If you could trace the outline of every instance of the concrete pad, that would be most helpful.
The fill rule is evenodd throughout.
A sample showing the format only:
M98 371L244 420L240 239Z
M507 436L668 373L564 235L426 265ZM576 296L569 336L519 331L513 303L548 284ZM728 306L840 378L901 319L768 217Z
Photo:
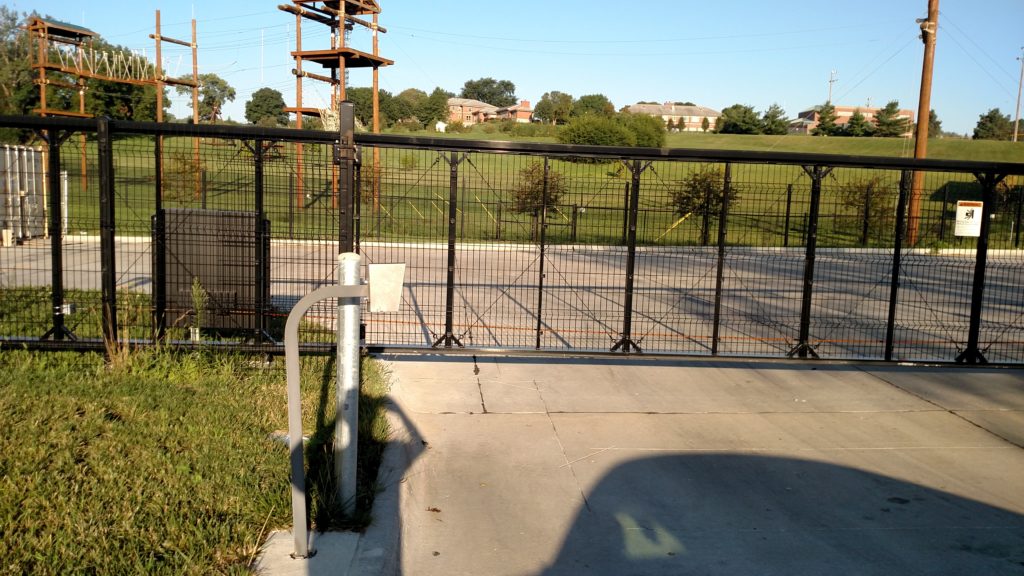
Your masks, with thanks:
M552 412L733 413L848 411L904 411L930 408L927 403L853 367L838 367L823 371L808 365L801 366L767 363L743 364L680 364L666 363L648 364L641 369L629 364L579 364L540 365L516 365L522 373L533 372L548 409Z
M410 576L442 574L553 575L588 573L606 576L625 574L1020 574L1024 565L1024 451L1002 438L997 428L1013 426L1016 411L984 409L956 413L903 389L902 377L916 378L916 372L887 371L883 378L850 365L551 361L532 359L461 360L451 363L393 362L393 374L400 384L408 374L416 385L396 387L395 402L427 444L407 472L402 487L402 574ZM403 409L405 400L422 408L442 396L446 383L468 395L465 370L471 370L485 413L431 413ZM547 413L495 413L499 407L511 411L531 410L540 403Z
M1003 411L991 410L989 411L956 411L957 415L988 431L994 435L1004 439L1024 449L1024 411Z
M352 532L341 532L311 533L311 548L317 552L311 558L300 559L292 558L294 547L294 539L291 531L274 531L260 552L254 565L255 574L270 576L343 576L349 573L349 567L355 554L359 539L359 534Z
M866 372L882 380L890 381L901 389L948 409L958 411L981 410L1013 410L1024 411L1024 370L991 368L917 368L883 367L865 369Z
M428 448L407 474L403 488L402 575L537 574L557 554L559 542L583 500L546 415L448 415L418 415L415 422Z

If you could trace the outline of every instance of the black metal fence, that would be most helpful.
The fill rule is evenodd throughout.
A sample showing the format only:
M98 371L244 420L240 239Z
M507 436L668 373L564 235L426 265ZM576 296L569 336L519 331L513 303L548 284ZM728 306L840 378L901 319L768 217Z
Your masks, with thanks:
M105 341L217 346L276 352L290 305L322 284L336 282L336 254L357 250L367 263L404 262L407 266L402 312L364 314L367 346L738 356L1024 363L1024 251L1020 250L1024 164L701 150L622 149L254 128L133 123L103 120L0 118L0 125L34 132L45 145L46 238L21 239L0 250L0 344L5 346L98 347ZM326 347L333 341L334 309L325 306L308 315L301 334L307 348ZM978 237L964 236L971 207L980 225Z

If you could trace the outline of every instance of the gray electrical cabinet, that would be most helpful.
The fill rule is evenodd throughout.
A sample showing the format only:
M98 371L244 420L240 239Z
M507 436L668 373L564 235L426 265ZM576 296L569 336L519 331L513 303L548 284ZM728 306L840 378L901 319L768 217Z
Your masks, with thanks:
M197 279L208 297L202 328L227 331L250 330L258 332L265 329L265 317L269 303L269 221L259 220L256 212L197 209L164 209L162 226L158 227L157 235L162 238L165 266L167 326L190 326L193 312L193 280Z

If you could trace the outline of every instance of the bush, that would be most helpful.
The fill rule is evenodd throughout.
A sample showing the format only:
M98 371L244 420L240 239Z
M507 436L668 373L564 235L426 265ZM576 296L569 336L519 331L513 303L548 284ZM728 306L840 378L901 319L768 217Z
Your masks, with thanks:
M663 121L657 117L645 114L634 114L626 112L620 114L615 117L618 122L635 136L635 146L644 147L660 148L664 146L666 141L666 129Z
M682 180L677 188L671 192L671 199L670 204L682 219L692 215L701 215L698 223L701 233L703 243L707 243L707 236L709 232L712 218L717 217L723 209L724 203L724 171L717 167L706 167L692 173ZM734 202L740 198L738 192L734 187L730 192L730 202Z
M446 126L445 133L466 133L471 130L471 126L466 126L463 122L459 121L453 121Z
M852 220L854 232L861 230L860 234L869 234L876 237L883 238L893 230L892 215L897 193L885 184L881 177L875 176L867 179L854 180L840 187L838 197L841 204L845 207L853 210L859 217ZM862 236L861 243L866 243L869 239Z
M601 116L588 115L572 119L560 131L558 135L559 142L567 144L629 147L636 146L637 140L636 135L614 119Z
M543 161L535 161L519 171L520 183L514 194L514 210L520 213L537 215L544 207L553 208L561 197L566 191L567 187L561 174L557 172L548 170L547 181L548 186L546 200L544 195L545 173Z
M509 133L516 137L525 137L529 138L536 137L557 137L559 133L559 129L556 125L535 123L513 123L509 129Z
M165 198L171 200L182 201L192 197L198 198L200 194L201 174L205 168L202 158L196 157L192 151L176 151L167 154L164 164L162 189Z
M395 122L391 129L395 132L411 132L423 130L424 128L423 124L418 119L412 118L407 118Z

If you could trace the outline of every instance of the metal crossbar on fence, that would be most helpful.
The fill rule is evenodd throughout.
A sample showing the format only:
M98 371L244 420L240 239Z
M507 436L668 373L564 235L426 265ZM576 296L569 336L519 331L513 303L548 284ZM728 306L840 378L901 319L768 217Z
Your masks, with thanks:
M1 197L19 197L11 182L39 182L40 234L15 233L0 254L0 346L101 348L106 340L281 352L284 319L293 304L322 285L336 283L334 258L350 248L368 263L405 262L408 270L401 312L365 315L365 344L374 348L449 349L599 353L1023 363L1024 355L1024 257L1019 236L1024 198L1024 164L873 158L766 152L611 148L237 127L47 118L0 118L0 126L32 131L42 145L38 163L0 163ZM330 349L336 312L327 306L311 309L299 331L306 350ZM955 236L958 201L983 202L981 236ZM914 194L921 198L917 244L907 246L907 205ZM922 190L911 189L912 173L924 173ZM14 213L14 200L5 200L5 214Z

